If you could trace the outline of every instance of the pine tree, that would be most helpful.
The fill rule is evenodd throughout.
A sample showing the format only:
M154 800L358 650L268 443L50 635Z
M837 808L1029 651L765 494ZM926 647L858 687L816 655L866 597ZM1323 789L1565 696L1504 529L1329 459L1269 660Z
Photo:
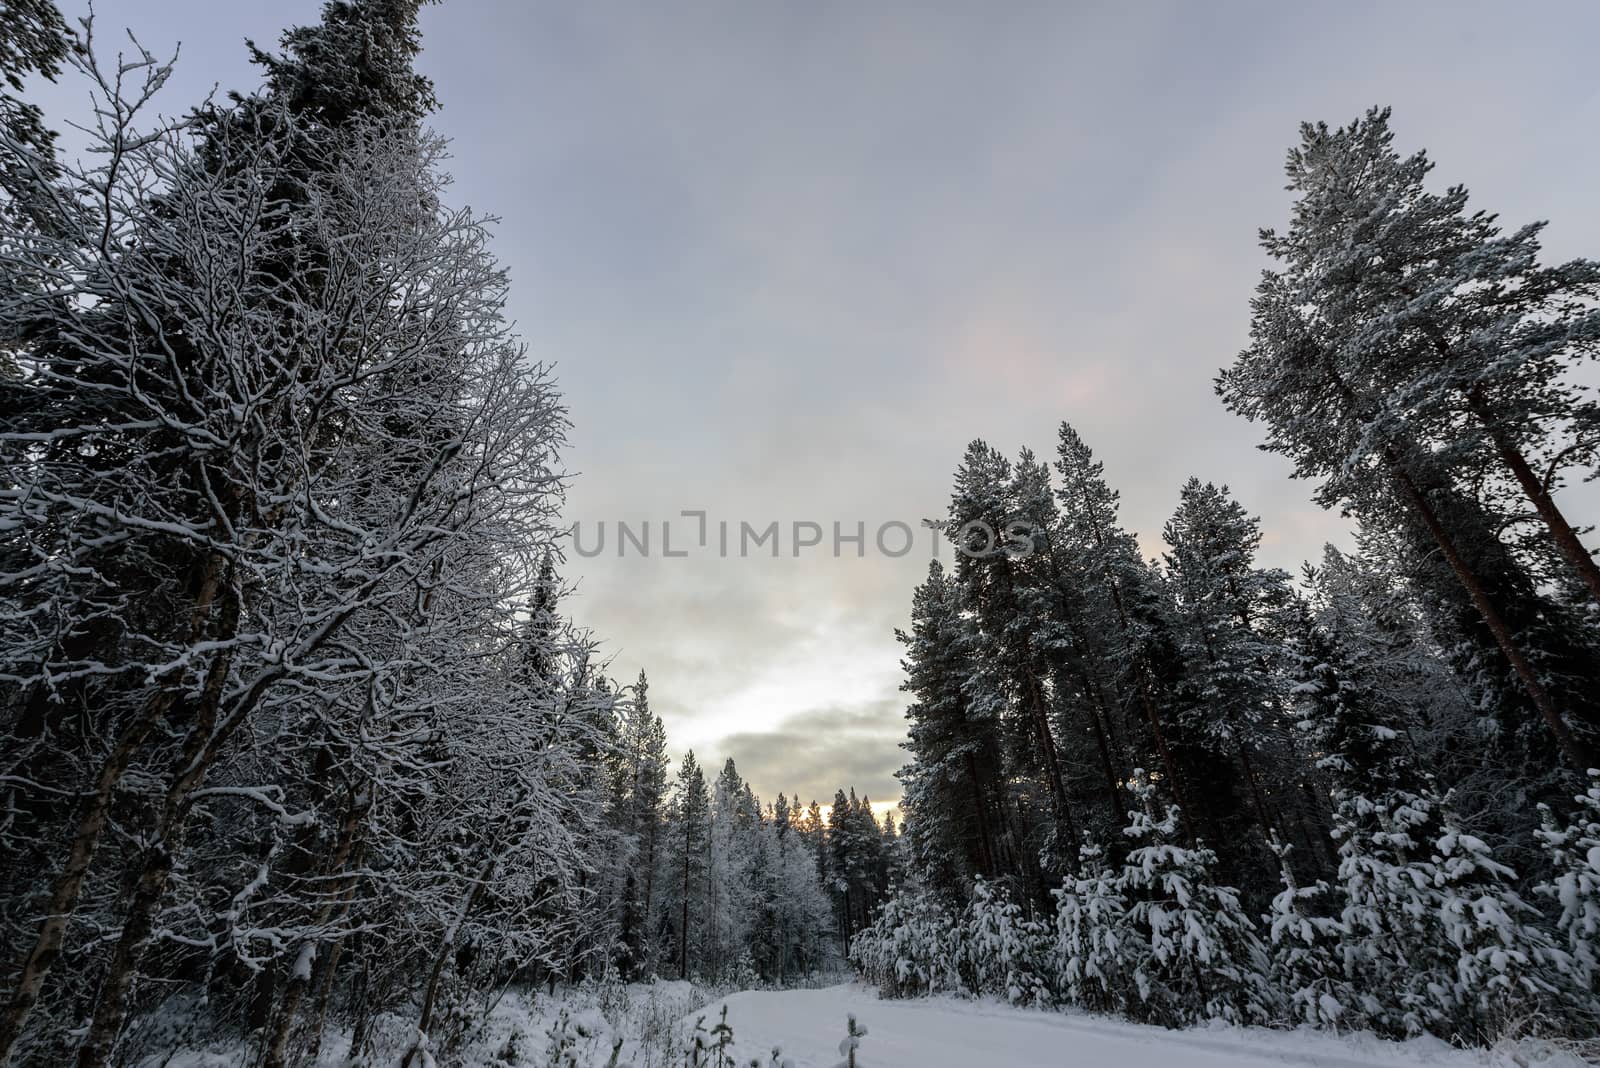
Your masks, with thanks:
M1288 163L1290 187L1300 196L1288 231L1263 230L1262 245L1284 268L1264 275L1253 304L1252 343L1218 379L1218 389L1232 409L1269 425L1269 448L1293 458L1299 476L1320 479L1318 503L1351 511L1367 526L1393 528L1421 571L1435 610L1518 681L1497 708L1501 734L1534 765L1551 763L1555 751L1582 768L1589 748L1580 731L1600 725L1583 695L1600 683L1600 660L1566 609L1540 592L1526 565L1500 541L1494 502L1479 494L1487 436L1498 450L1553 434L1582 415L1562 373L1600 326L1573 296L1593 291L1595 268L1584 261L1546 272L1533 267L1537 229L1500 242L1489 216L1465 216L1465 189L1429 195L1420 184L1430 165L1422 153L1404 160L1393 150L1387 110L1377 110L1339 130L1307 123ZM1552 508L1538 506L1576 568L1593 569ZM1523 725L1530 712L1544 725L1543 754Z
M1119 493L1106 482L1103 465L1069 423L1060 424L1055 469L1061 481L1057 492L1061 521L1060 554L1077 562L1088 598L1082 628L1095 642L1096 676L1110 681L1105 685L1121 712L1123 744L1130 755L1153 749L1161 767L1161 787L1176 801L1189 839L1195 835L1188 813L1188 788L1177 750L1174 693L1182 675L1182 661L1169 610L1156 577L1140 556L1137 541L1119 522Z
M1135 792L1145 808L1134 811L1125 833L1135 844L1123 867L1118 889L1129 900L1128 923L1137 947L1133 955L1133 981L1138 994L1137 1012L1146 1019L1173 1027L1219 1019L1238 1025L1272 1020L1276 1006L1267 979L1269 957L1233 888L1216 883L1211 874L1218 858L1208 847L1177 845L1178 814L1170 808L1159 821L1153 811L1154 790L1143 773L1137 770Z
M991 717L999 723L1007 778L1032 780L1046 804L1024 812L1050 813L1048 821L1025 829L1032 832L1025 874L1038 896L1043 897L1041 874L1031 858L1074 851L1077 831L1062 771L1053 714L1051 639L1055 626L1049 617L1050 597L1023 562L1036 517L1025 507L1023 493L1033 466L1026 456L1021 471L981 440L968 445L958 472L945 526L946 535L961 547L956 568L964 608L972 613L978 640L977 672L966 686L977 717ZM1028 503L1037 504L1039 494L1030 494Z
M1258 523L1223 488L1191 478L1181 490L1179 506L1163 533L1172 550L1166 555L1167 573L1177 605L1178 632L1185 663L1183 722L1192 736L1223 759L1213 763L1210 788L1195 796L1210 803L1207 824L1215 834L1243 841L1252 822L1259 828L1253 839L1260 842L1276 833L1275 819L1265 803L1287 726L1284 715L1282 616L1290 600L1288 573L1254 566L1262 535ZM1235 764L1238 770L1225 777L1216 773Z
M710 824L710 795L701 769L691 750L681 761L673 798L673 819L668 829L670 866L673 882L667 901L676 905L674 922L679 978L687 979L690 975L691 947L697 943L691 920L703 920L706 915L707 896L705 889L706 874L709 868Z
M908 738L902 745L912 758L898 774L904 788L903 806L914 814L907 831L913 859L939 889L952 893L978 876L1016 875L1005 827L1007 800L1000 778L1001 763L992 716L979 716L965 689L975 670L972 659L973 636L961 610L959 586L946 575L938 560L933 560L926 581L913 592L911 632L896 631L897 640L906 648L904 690L915 698L907 708Z
M1552 874L1535 889L1538 894L1549 899L1558 910L1557 927L1574 962L1576 985L1592 994L1600 994L1600 770L1589 769L1589 789L1575 798L1577 808L1565 825L1558 823L1548 806L1543 811L1543 826L1535 833L1547 857Z
M1055 967L1061 994L1069 1003L1094 1012L1128 1012L1135 998L1134 975L1137 962L1134 931L1130 926L1129 904L1122 891L1118 872L1112 870L1099 846L1090 842L1081 850L1077 876L1053 892L1056 900L1055 929Z
M857 843L857 829L851 802L843 788L839 788L829 811L826 835L827 877L843 948L847 951L857 927L856 918L859 911L859 855Z

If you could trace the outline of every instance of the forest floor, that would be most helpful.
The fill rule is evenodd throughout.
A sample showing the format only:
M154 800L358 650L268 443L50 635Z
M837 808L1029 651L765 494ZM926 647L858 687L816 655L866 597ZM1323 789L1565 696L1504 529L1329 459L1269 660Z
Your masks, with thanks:
M742 991L721 996L685 981L662 981L648 984L578 986L549 996L542 991L511 990L483 1014L463 1045L432 1063L480 1068L605 1068L617 1036L625 1038L617 1063L635 1068L685 1068L687 1043L697 1023L710 1032L726 1005L735 1068L772 1068L774 1046L791 1068L832 1068L843 1063L839 1046L851 1014L866 1031L857 1051L857 1068L1583 1068L1584 1060L1529 1040L1490 1050L1463 1051L1430 1037L1397 1044L1366 1034L1345 1035L1218 1026L1179 1032L1078 1013L1016 1008L994 1002L944 997L885 1001L870 987L855 982L810 989ZM239 1068L257 1062L251 1051L225 1039L191 1045L177 1038L177 1020L171 1033L128 1061L140 1068ZM366 1066L394 1068L416 1035L407 1017L381 1019ZM349 1068L348 1036L331 1031L316 1068ZM567 1036L566 1049L558 1053L553 1031Z
M841 1060L838 1042L844 1035L848 1013L868 1030L858 1049L856 1068L1262 1068L1269 1065L1296 1068L1457 1068L1538 1064L1547 1067L1582 1064L1577 1058L1523 1044L1515 1050L1463 1051L1431 1038L1396 1044L1368 1036L1218 1027L1180 1032L1086 1015L1022 1009L991 1002L941 998L882 1001L870 986L848 984L821 989L739 992L711 1003L686 1021L703 1014L709 1028L726 1004L740 1066L757 1056L767 1066L774 1045L799 1068L831 1068Z

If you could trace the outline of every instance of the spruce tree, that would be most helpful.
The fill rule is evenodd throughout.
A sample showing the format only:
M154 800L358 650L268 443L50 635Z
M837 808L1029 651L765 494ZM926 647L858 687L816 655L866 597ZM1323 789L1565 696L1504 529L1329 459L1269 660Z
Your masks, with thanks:
M1570 988L1573 960L1536 925L1537 911L1515 891L1516 872L1494 859L1486 842L1462 830L1446 804L1442 830L1430 859L1440 900L1438 920L1445 945L1454 950L1453 974L1447 970L1456 1033L1485 1044L1518 1022L1566 1007L1561 998Z
M691 749L680 763L673 799L673 818L668 829L670 865L668 870L673 880L669 902L676 906L672 922L674 926L679 978L686 979L690 976L691 947L698 942L692 922L704 922L707 900L705 882L709 864L710 828L710 796L703 773Z
M618 789L622 831L632 842L632 862L628 866L626 887L622 897L621 948L625 951L624 974L636 975L648 970L652 948L648 925L655 913L657 873L661 856L663 806L666 799L668 761L665 735L661 720L650 711L647 677L641 669L621 731L618 770L622 780Z
M1345 975L1339 948L1347 932L1333 911L1332 888L1322 879L1302 886L1290 863L1291 847L1274 839L1271 846L1279 861L1283 890L1273 899L1268 919L1271 948L1270 985L1280 994L1296 1022L1315 1027L1338 1027L1347 1015L1345 1007L1356 1000Z
M1535 833L1550 865L1550 875L1537 886L1536 893L1549 900L1556 913L1556 928L1573 960L1575 984L1592 995L1600 995L1600 769L1590 769L1588 790L1576 797L1576 809L1568 820L1560 823L1548 807L1542 809L1543 826ZM1591 1002L1590 1019L1600 1016L1600 1004Z
M1052 893L1056 900L1054 958L1059 992L1069 1003L1094 1012L1126 1012L1135 996L1134 970L1137 965L1135 933L1130 926L1129 904L1120 887L1120 872L1112 869L1100 847L1090 841L1081 850L1077 875Z

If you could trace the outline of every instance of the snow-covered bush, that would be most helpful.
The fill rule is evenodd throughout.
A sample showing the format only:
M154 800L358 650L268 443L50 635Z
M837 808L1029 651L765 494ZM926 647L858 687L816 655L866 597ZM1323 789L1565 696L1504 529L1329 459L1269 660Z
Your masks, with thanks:
M1448 1029L1452 961L1447 961L1438 922L1439 900L1434 870L1422 852L1428 828L1437 826L1436 799L1429 794L1390 790L1375 799L1349 792L1340 797L1335 811L1333 835L1340 842L1338 880L1343 897L1341 920L1345 930L1339 949L1344 969L1357 993L1364 1024L1389 1035L1403 1036Z
M840 1042L838 1047L842 1060L833 1068L864 1068L863 1063L858 1060L858 1051L860 1044L860 1039L868 1034L867 1027L858 1024L856 1017L851 1013L847 1018L847 1034Z
M1121 891L1117 874L1110 869L1099 846L1089 843L1080 849L1079 876L1053 892L1056 902L1055 931L1052 963L1057 987L1065 1001L1092 1011L1120 1012L1126 1009L1131 989L1130 942L1128 903Z
M959 935L962 963L970 991L976 994L998 996L1013 1004L1037 1004L1050 1000L1050 990L1054 985L1049 968L1051 940L1046 925L1024 918L1022 908L980 878L975 883L971 900L963 916Z
M1332 890L1322 879L1304 887L1298 885L1289 862L1290 847L1274 840L1271 846L1279 858L1284 889L1274 897L1268 919L1271 948L1270 985L1287 1004L1290 1017L1298 1023L1316 1027L1333 1027L1349 1023L1350 1014L1345 1007L1353 1001L1339 953L1339 944L1347 931L1338 917L1328 914Z
M1439 895L1439 922L1448 945L1456 950L1454 984L1451 994L1458 1034L1481 1040L1492 1037L1496 1024L1532 1016L1554 1006L1573 969L1571 957L1534 924L1538 912L1514 891L1515 872L1494 860L1485 842L1460 830L1448 813L1431 861Z
M579 1026L574 1023L568 1010L564 1006L559 1012L556 1020L547 1031L547 1042L544 1054L544 1064L551 1068L578 1068L580 1055L577 1047L580 1038L586 1037Z
M1600 991L1600 769L1590 769L1588 790L1575 798L1578 808L1564 827L1557 824L1549 808L1541 805L1542 828L1534 832L1551 865L1551 876L1536 887L1535 893L1550 900L1557 909L1556 927L1572 959L1575 986L1592 997Z
M960 929L951 913L932 897L915 890L900 890L885 903L872 924L860 931L851 942L850 960L861 976L877 985L884 996L908 996L965 990L960 970Z
M1137 792L1146 809L1134 812L1125 833L1137 843L1124 865L1118 888L1130 903L1128 913L1133 980L1137 998L1129 1007L1140 1018L1174 1027L1217 1019L1237 1024L1270 1022L1275 1016L1275 999L1266 979L1270 959L1234 888L1217 884L1210 874L1218 859L1209 848L1178 845L1179 811L1171 806L1159 821L1153 816L1151 785L1139 774Z

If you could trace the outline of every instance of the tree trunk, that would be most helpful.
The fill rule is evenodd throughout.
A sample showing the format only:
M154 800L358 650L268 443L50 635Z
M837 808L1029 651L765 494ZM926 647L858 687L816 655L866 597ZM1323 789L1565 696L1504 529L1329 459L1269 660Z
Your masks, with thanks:
M220 652L210 665L193 722L153 829L153 840L144 852L144 864L86 1036L77 1054L78 1068L106 1068L125 1021L140 958L151 939L158 911L186 833L188 801L220 751L220 739L214 735L223 690L232 665L232 648ZM223 603L223 634L236 630L239 611L239 592L230 589Z
M1169 782L1169 789L1178 807L1189 847L1194 848L1197 840L1185 794L1175 761L1168 746L1156 707L1150 692L1149 672L1142 656L1138 656L1135 666L1138 695L1160 759ZM1113 576L1105 576L1119 619L1119 624L1125 639L1132 638L1132 628L1118 584Z
M1558 744L1571 763L1580 771L1591 766L1585 747L1576 739L1556 708L1534 669L1517 644L1508 625L1489 597L1479 578L1462 556L1431 505L1393 449L1385 446L1384 456L1404 494L1422 520L1464 588Z
M446 928L431 966L417 1026L418 1035L401 1062L401 1068L409 1068L422 1051L436 1006L440 982L445 965L454 948L460 932L498 864L497 843L490 843L487 857L451 924Z
M1189 846L1193 848L1197 840L1180 778L1162 729L1156 708L1150 693L1149 673L1142 656L1137 656L1133 667L1137 680L1138 695L1174 799L1177 803ZM1117 611L1120 630L1125 640L1132 638L1132 628L1117 578L1109 569L1102 568L1102 579ZM1091 520L1096 546L1103 555L1106 550L1106 536L1098 520ZM1079 489L1080 496L1087 497L1080 484Z
M1169 787L1177 804L1189 848L1194 848L1197 843L1197 838L1183 788L1180 780L1176 763L1167 744L1153 700L1149 693L1148 680L1142 668L1140 668L1139 694L1159 757L1170 783Z
M985 790L982 782L979 777L976 756L969 750L965 756L972 788L974 810L977 817L979 830L979 863L985 876L992 879L997 871L996 861Z
M150 702L138 721L125 731L102 768L75 830L64 867L55 879L32 945L18 968L16 987L0 1021L0 1065L7 1064L16 1040L20 1037L47 978L61 951L66 931L75 911L81 888L107 822L113 792L140 747L171 701L163 694L163 699Z
M1470 408L1485 426L1502 460L1509 469L1547 527L1558 548L1589 591L1596 604L1600 606L1600 567L1593 556L1585 547L1544 484L1506 433L1492 418L1487 401L1478 388L1468 393Z
M307 967L296 971L290 978L274 1015L266 1052L262 1060L262 1068L286 1068L288 1044L300 1003L311 982L311 969ZM369 796L364 789L350 799L340 830L334 853L323 867L328 876L342 871L354 852L359 828L367 807L362 798ZM343 901L346 891L344 878L328 895L323 905L313 916L308 926L315 930L326 926ZM334 960L330 958L322 964L324 972L330 975ZM308 953L313 942L301 950Z
M221 697L232 662L231 647L218 654L209 671L195 719L164 801L140 877L87 1035L77 1057L79 1068L104 1068L126 1016L137 960L150 940L154 922L178 850L182 848L191 794L198 788L225 745L259 701L285 672L281 662L258 674L230 705L225 716L220 714ZM360 597L379 580L370 578L342 608L325 619L297 651L303 656L317 649L337 633L356 610ZM222 607L224 624L216 629L219 635L234 635L241 603L238 591L230 589Z
M680 979L687 980L689 898L691 879L691 836L689 832L690 822L685 817L685 845L683 887L679 936L680 944Z
M1076 852L1078 844L1078 832L1071 813L1070 804L1061 771L1054 739L1048 720L1048 714L1041 685L1037 677L1028 671L1027 676L1031 714L1037 742L1051 792L1052 805L1058 828L1065 828L1072 848L1074 870L1076 865Z
M1252 800L1263 832L1270 840L1275 833L1275 827L1270 817L1262 796L1254 767L1249 756L1249 749L1247 745L1241 745L1239 751L1240 762L1251 793Z
M32 945L17 968L18 980L11 999L0 1019L0 1065L7 1064L16 1041L20 1038L46 980L61 951L66 931L76 909L81 889L106 826L112 797L119 782L152 730L177 702L177 692L168 687L151 696L136 721L123 731L96 778L94 791L86 800L61 872L56 876ZM205 632L207 617L223 577L223 560L218 554L210 555L190 614L190 640L198 640Z
M1104 699L1099 687L1084 674L1082 680L1091 699L1090 719L1107 787L1107 801L1112 819L1111 826L1119 826L1126 815L1122 805L1121 792L1122 788L1112 758L1109 737L1109 717L1105 715Z

